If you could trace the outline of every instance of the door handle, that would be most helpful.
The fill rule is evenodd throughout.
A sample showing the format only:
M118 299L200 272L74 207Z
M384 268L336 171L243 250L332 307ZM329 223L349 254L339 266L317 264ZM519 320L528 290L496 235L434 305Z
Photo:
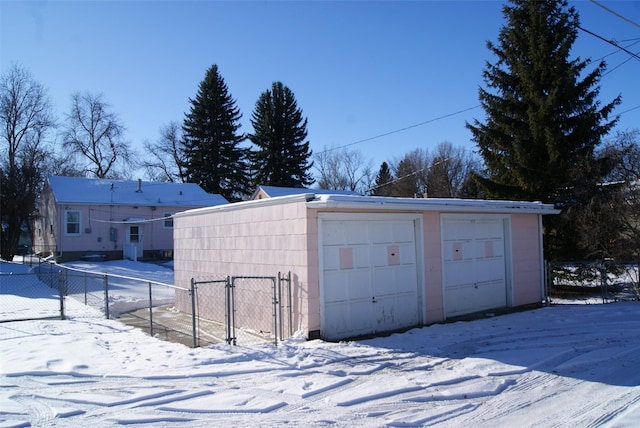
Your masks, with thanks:
M377 299L376 301L375 297L376 296L372 297L372 303L377 303Z

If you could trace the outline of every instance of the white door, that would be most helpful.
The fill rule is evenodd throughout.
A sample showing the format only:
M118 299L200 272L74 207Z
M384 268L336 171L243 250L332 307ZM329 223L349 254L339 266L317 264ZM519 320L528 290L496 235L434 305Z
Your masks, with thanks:
M489 309L506 307L508 303L508 243L505 237L508 226L508 217L490 216L442 215L442 240L443 278L445 316L449 317L462 315Z
M321 215L320 219L321 307L321 333L324 338L332 340L393 330L420 324L416 235L417 219L384 215Z
M128 259L136 261L143 256L143 242L142 225L135 224L137 225L127 225L126 228L124 250L124 257Z

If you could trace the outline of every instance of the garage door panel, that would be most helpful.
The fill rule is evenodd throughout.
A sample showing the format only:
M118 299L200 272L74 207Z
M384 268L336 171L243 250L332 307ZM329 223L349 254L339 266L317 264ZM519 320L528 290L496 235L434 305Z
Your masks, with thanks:
M346 237L346 244L351 245L361 245L368 244L369 239L368 232L367 224L363 222L354 222L342 222L345 228L344 232Z
M355 268L369 268L371 265L371 257L370 253L371 251L368 246L359 246L354 248L354 256Z
M457 240L448 240L443 243L443 260L446 262L468 260L472 260L476 252L475 245L473 241L466 239L459 239Z
M329 303L342 302L348 302L349 298L349 288L345 285L347 280L345 277L344 273L338 272L331 272L325 271L324 276L324 280L326 285L325 290L325 302Z
M371 296L371 285L370 287L371 276L369 270L357 270L348 273L347 282L344 283L345 287L349 289L349 296L351 300L356 300L363 299L368 301Z
M476 282L482 282L500 280L504 280L505 278L504 259L500 258L493 259L487 259L476 262Z
M325 329L334 332L338 337L345 334L350 327L350 315L348 311L348 305L325 305L324 312L324 321Z
M461 260L463 261L452 262L444 264L445 274L445 288L453 287L475 282L475 278L470 274L474 269L474 264L473 260Z
M368 222L371 238L370 244L378 244L389 243L394 242L393 228L389 227L389 222Z
M477 225L475 235L477 239L501 239L504 233L502 220L479 220L475 222Z
M331 222L326 222L323 226L323 245L327 246L336 245L344 245L346 242L345 235L345 226L344 222L336 221Z
M327 271L340 270L340 260L339 247L331 247L325 246L323 249L323 257L324 269Z
M412 222L408 222L398 222L393 224L393 232L394 242L397 243L405 242L406 243L413 243L415 239L415 228Z
M369 332L371 327L370 320L372 317L372 304L370 300L363 301L352 301L349 307L350 317L349 321L350 329L354 335L365 334Z

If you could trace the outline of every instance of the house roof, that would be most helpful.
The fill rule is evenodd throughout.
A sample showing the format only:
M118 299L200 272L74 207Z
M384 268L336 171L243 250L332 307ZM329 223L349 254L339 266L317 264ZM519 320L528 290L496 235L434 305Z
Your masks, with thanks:
M250 199L255 199L257 195L261 190L270 198L296 195L312 193L332 194L349 195L355 196L359 195L357 192L345 190L310 189L306 188L280 187L274 186L259 186L253 194Z
M59 203L97 205L123 205L166 206L202 207L226 204L229 202L222 196L217 194L209 194L196 184L190 183L150 182L146 181L120 180L56 176L49 176L48 182L55 199Z

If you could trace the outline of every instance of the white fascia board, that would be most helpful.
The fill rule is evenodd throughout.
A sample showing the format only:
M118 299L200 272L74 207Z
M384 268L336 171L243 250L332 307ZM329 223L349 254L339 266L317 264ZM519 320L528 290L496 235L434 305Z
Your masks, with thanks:
M185 217L197 215L201 215L216 212L223 212L240 210L261 207L286 204L288 203L305 202L314 199L315 195L312 193L308 193L304 194L294 195L245 201L194 209L174 214L173 217Z
M332 195L320 195L305 204L308 208L319 209L395 210L453 212L468 213L472 212L481 213L519 213L544 215L549 214L557 214L561 211L556 209L550 204L544 204L540 202L514 201L431 198L408 198L374 197Z

